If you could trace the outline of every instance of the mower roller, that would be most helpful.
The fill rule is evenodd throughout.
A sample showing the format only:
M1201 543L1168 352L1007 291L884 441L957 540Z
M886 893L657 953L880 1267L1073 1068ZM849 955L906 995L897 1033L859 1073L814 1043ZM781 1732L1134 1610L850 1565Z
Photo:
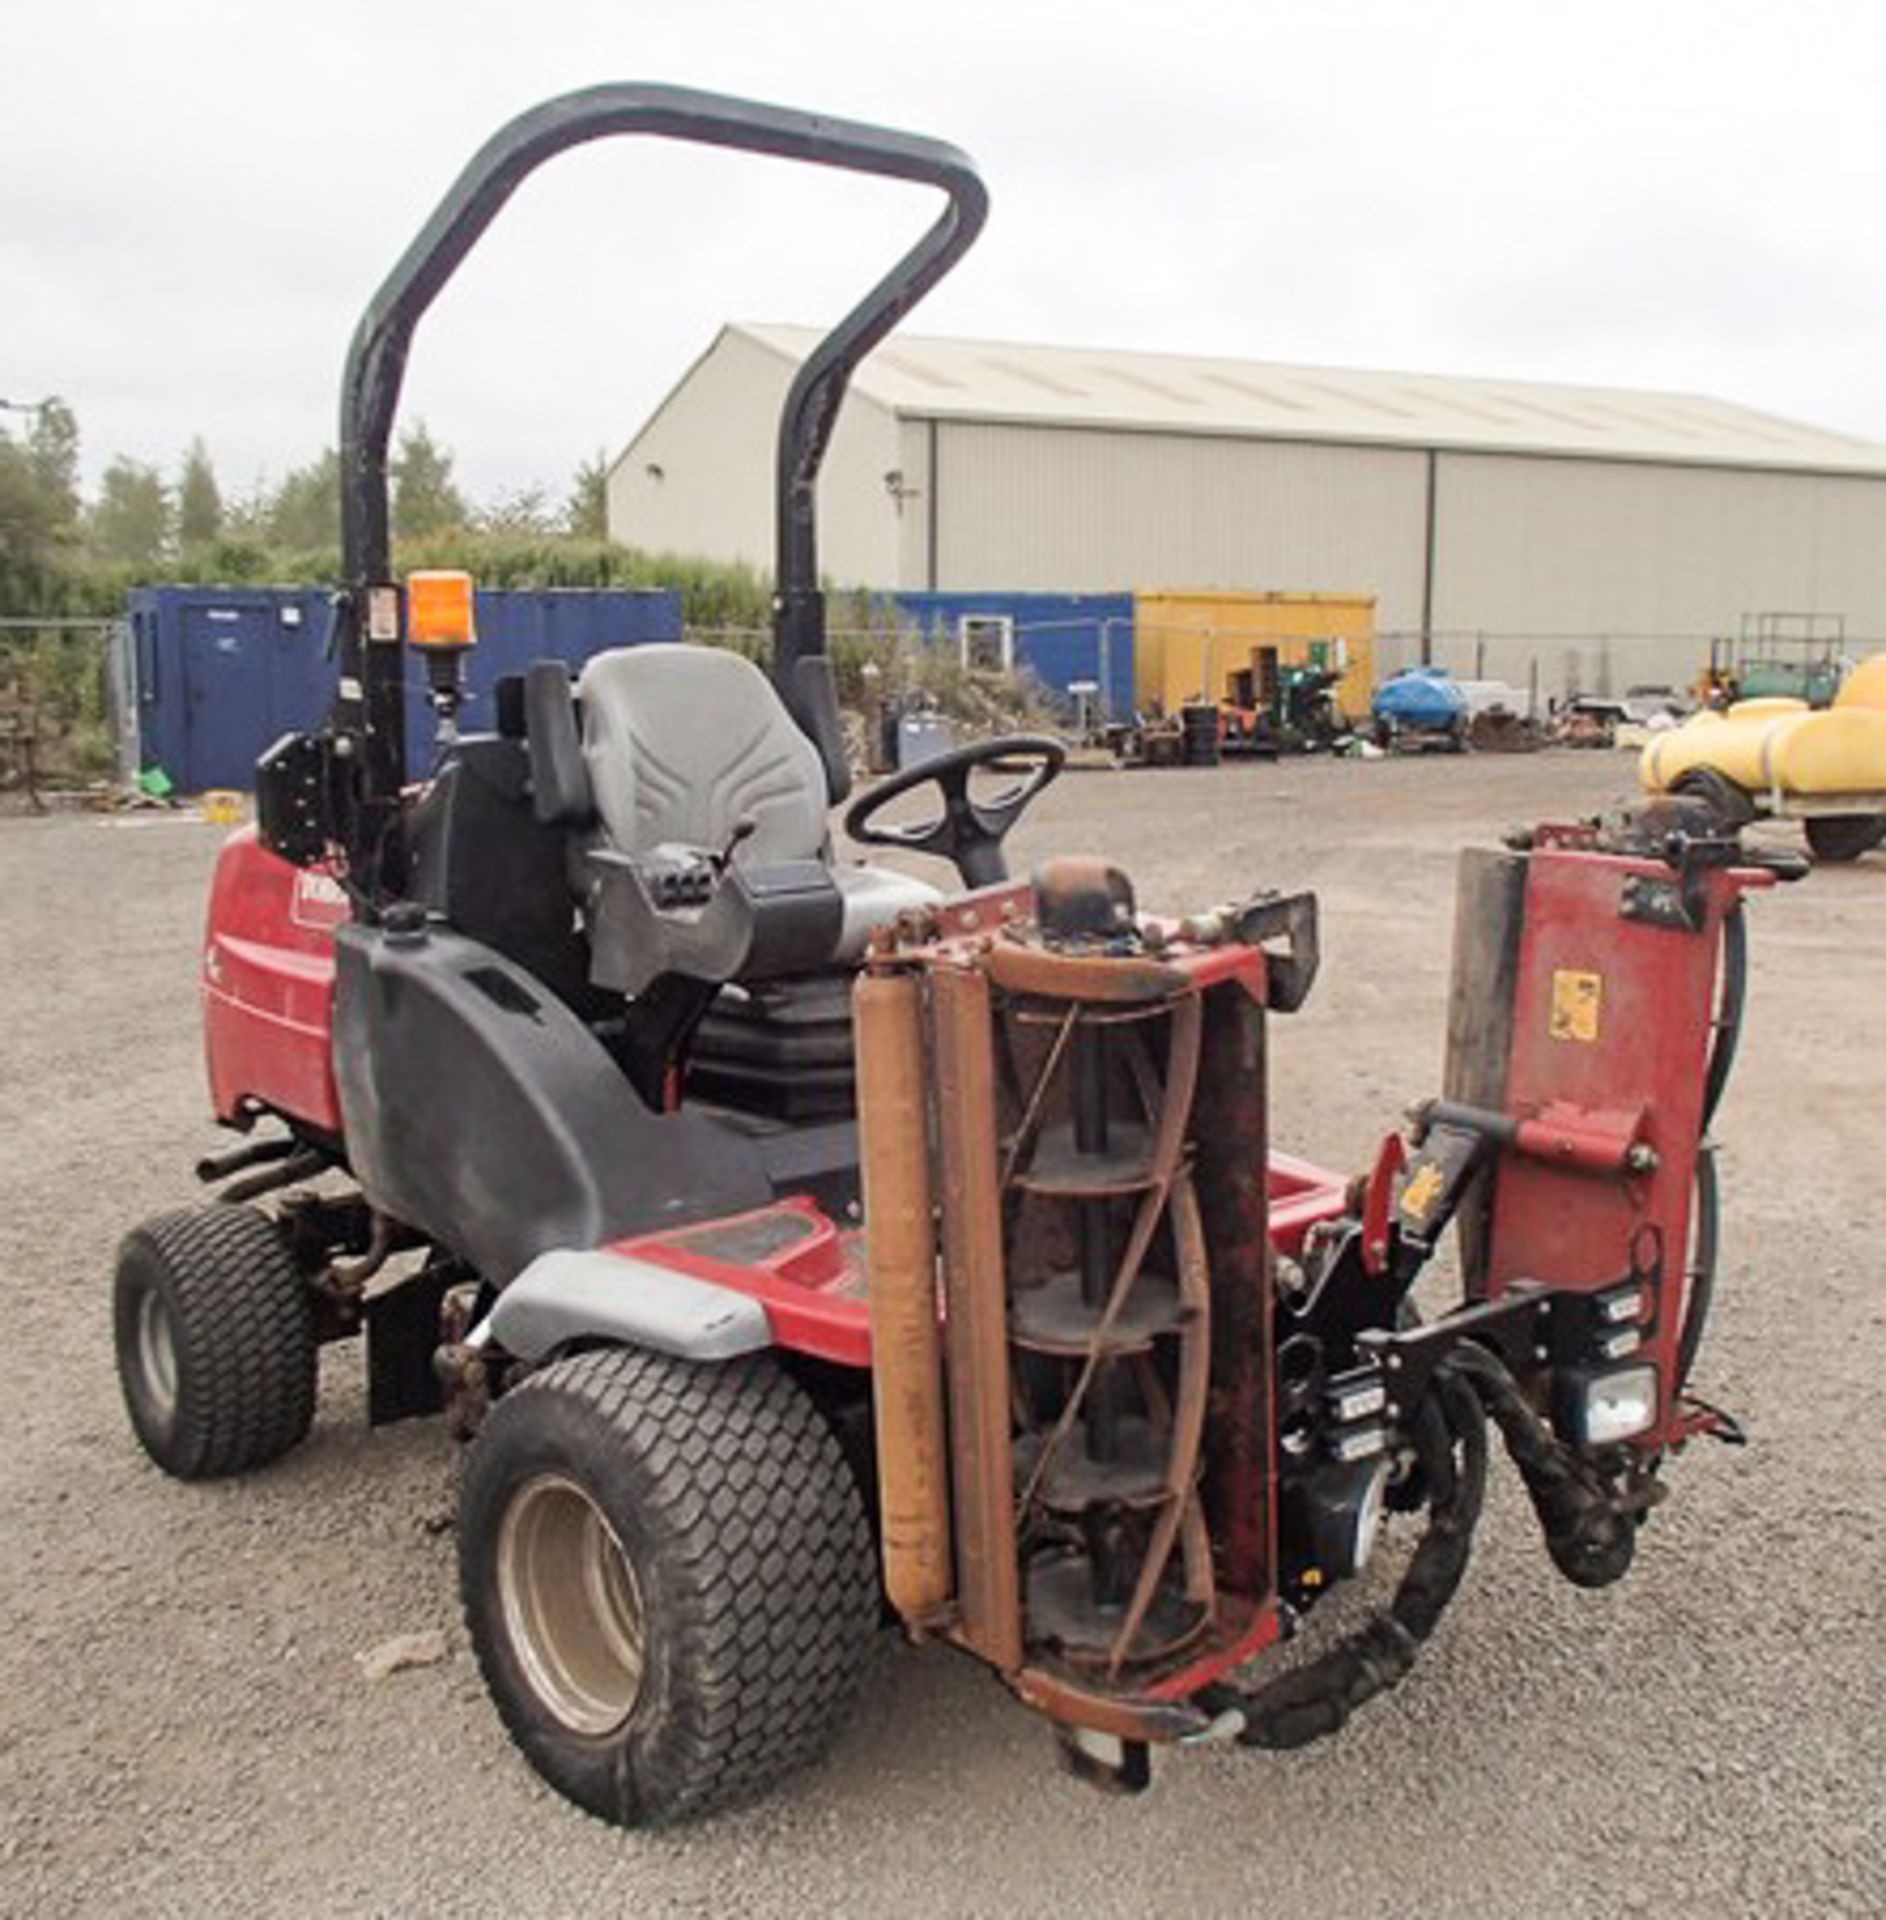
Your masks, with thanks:
M259 763L256 824L228 840L214 876L201 984L214 1112L245 1140L198 1166L216 1197L133 1230L115 1276L117 1358L133 1428L153 1459L183 1480L261 1468L308 1434L321 1344L364 1335L373 1421L441 1411L468 1445L459 1521L462 1602L479 1665L517 1746L560 1793L622 1824L676 1821L758 1792L829 1743L881 1621L963 1649L1054 1722L1071 1766L1113 1787L1144 1786L1153 1745L1211 1739L1290 1747L1327 1733L1406 1670L1462 1578L1496 1430L1525 1482L1554 1564L1585 1587L1623 1575L1674 1452L1734 1424L1687 1391L1720 1239L1709 1129L1742 1017L1743 896L1794 869L1746 852L1706 806L1675 798L1463 855L1445 1081L1350 1179L1274 1149L1265 1086L1270 1022L1302 1005L1319 968L1315 898L1268 888L1177 921L1139 912L1129 879L1099 859L1055 859L1011 881L1002 840L1062 759L1053 739L981 741L897 777L851 805L848 833L953 867L952 888L835 857L828 815L848 794L817 576L815 480L852 369L974 241L987 203L970 162L934 141L701 94L626 84L555 99L506 126L475 158L369 306L348 353L342 408L344 568L331 713ZM777 596L771 672L713 648L648 645L535 668L498 688L492 730L460 732L460 664L475 638L464 577L392 577L385 455L415 324L512 190L535 166L581 140L653 132L940 188L941 216L807 359L779 430ZM1383 1606L1313 1661L1251 1666L1369 1561L1392 1513L1419 1536ZM440 730L430 778L407 784L401 684L422 659ZM1409 1292L1451 1224L1460 1236L1462 1299L1423 1321ZM921 826L885 824L886 802L931 788Z

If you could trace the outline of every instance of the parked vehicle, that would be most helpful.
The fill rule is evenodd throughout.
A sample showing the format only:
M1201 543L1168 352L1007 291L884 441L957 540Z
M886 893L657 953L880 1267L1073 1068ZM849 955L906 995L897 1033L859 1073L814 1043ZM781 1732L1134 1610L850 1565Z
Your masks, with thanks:
M1852 862L1886 839L1886 652L1869 658L1850 673L1826 710L1815 710L1800 698L1772 697L1741 700L1722 712L1707 708L1646 746L1640 767L1643 786L1652 793L1691 793L1710 801L1726 823L1736 828L1758 817L1799 820L1816 861Z
M323 1343L363 1336L372 1420L439 1410L470 1443L458 1520L460 1590L479 1667L516 1745L559 1793L623 1824L681 1820L762 1790L831 1740L882 1614L980 1660L1058 1727L1069 1764L1121 1787L1144 1786L1154 1743L1305 1744L1403 1676L1463 1577L1497 1428L1531 1500L1553 1563L1583 1588L1620 1579L1685 1444L1735 1425L1689 1391L1720 1236L1708 1123L1726 1083L1743 1001L1743 897L1777 875L1677 801L1606 826L1555 824L1464 860L1447 1082L1352 1180L1275 1149L1265 1086L1268 1024L1301 1006L1318 973L1316 900L1258 872L1241 898L1178 921L1139 912L1129 880L1099 858L1064 857L1010 880L1004 836L1061 765L1058 742L1026 737L955 748L899 772L849 805L851 839L935 857L941 884L834 857L827 811L848 798L818 586L814 483L851 370L974 241L986 201L971 163L936 141L698 93L616 85L548 102L484 147L368 307L346 362L341 450L344 569L329 719L274 746L258 768L258 827L230 837L213 885L201 985L213 1108L243 1141L198 1169L219 1197L145 1221L124 1242L114 1283L117 1362L134 1432L162 1468L188 1481L262 1468L308 1435ZM935 225L806 361L784 405L778 466L777 616L770 676L732 652L656 644L534 666L498 691L494 731L456 734L471 585L460 575L392 577L385 454L415 326L471 245L534 167L581 140L649 132L921 182L947 196ZM1422 1536L1383 1609L1307 1665L1253 1680L1245 1668L1373 1557L1386 1512L1420 1516ZM402 686L421 668L444 726L434 777L405 783ZM1463 1297L1424 1321L1409 1294L1451 1223L1462 1228ZM979 788L993 761L1028 769L992 794ZM890 810L927 789L926 817Z

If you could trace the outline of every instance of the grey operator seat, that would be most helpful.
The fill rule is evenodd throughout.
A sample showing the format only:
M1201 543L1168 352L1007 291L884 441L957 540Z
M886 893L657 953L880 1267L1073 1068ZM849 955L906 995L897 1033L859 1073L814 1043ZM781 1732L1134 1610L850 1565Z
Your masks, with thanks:
M828 866L843 898L843 918L831 962L846 966L862 959L870 931L905 910L939 901L939 889L888 868L833 862L827 818L828 788L820 754L790 716L766 675L746 657L722 649L684 644L652 644L598 653L584 666L579 679L583 752L597 816L608 843L625 854L645 854L665 845L725 850L743 821L752 827L732 853L737 865L760 867L797 859L817 859Z

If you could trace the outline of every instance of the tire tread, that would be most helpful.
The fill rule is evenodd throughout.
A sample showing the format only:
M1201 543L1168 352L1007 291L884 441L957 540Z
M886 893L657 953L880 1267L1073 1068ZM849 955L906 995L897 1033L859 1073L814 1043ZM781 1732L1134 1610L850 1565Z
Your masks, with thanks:
M205 1479L237 1474L276 1459L306 1437L316 1408L317 1356L310 1301L292 1255L272 1219L250 1206L215 1204L158 1214L132 1231L121 1250L120 1264L149 1255L168 1272L182 1326L177 1426L158 1462L181 1479Z
M664 1823L694 1818L748 1798L821 1754L843 1719L876 1618L877 1578L871 1538L856 1485L823 1416L800 1386L765 1356L708 1368L641 1351L610 1348L570 1357L526 1378L493 1411L493 1427L523 1420L542 1395L564 1395L587 1411L612 1446L637 1463L646 1527L667 1567L674 1671L687 1679L672 1690L659 1779L642 1779L606 1817ZM513 1739L536 1759L538 1730L523 1703L514 1700L484 1639L468 1579L467 1617L485 1676Z

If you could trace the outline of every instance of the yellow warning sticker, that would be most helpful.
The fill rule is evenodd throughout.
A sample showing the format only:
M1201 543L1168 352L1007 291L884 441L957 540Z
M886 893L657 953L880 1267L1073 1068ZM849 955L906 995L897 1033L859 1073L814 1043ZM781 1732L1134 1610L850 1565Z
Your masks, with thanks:
M1403 1216L1417 1227L1425 1223L1445 1184L1441 1168L1430 1162L1422 1165L1409 1177L1401 1196L1400 1205Z
M1598 973L1560 969L1553 973L1550 1030L1551 1038L1590 1044L1599 1040L1602 979Z

